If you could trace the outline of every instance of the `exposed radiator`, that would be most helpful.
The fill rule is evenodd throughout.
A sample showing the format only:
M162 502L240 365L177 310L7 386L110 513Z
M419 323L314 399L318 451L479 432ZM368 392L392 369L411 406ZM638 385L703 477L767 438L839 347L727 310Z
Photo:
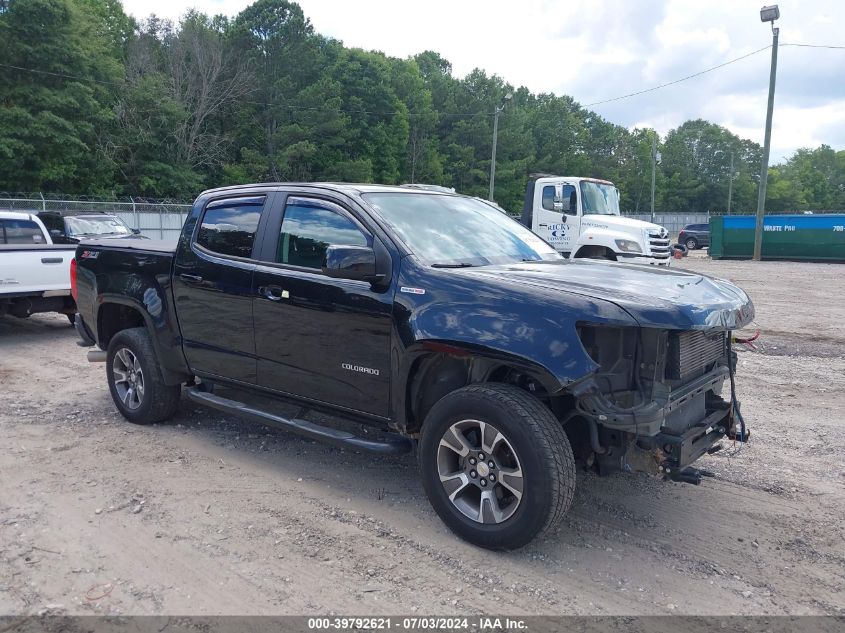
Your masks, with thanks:
M668 347L668 354L666 366L666 378L675 380L690 378L700 373L708 366L724 356L726 352L725 333L721 332L709 334L699 331L687 331L678 333L670 333Z

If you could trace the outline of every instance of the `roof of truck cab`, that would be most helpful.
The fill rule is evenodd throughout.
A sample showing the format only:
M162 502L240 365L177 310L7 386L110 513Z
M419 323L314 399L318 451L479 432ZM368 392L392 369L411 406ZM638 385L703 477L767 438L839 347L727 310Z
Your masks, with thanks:
M594 182L609 185L613 185L614 183L610 181L602 179L589 177L563 176L544 175L535 179L537 181L571 180L578 181Z
M461 195L455 193L413 188L396 185L388 185L365 183L319 182L300 182L274 182L272 183L259 183L222 187L203 191L199 196L228 192L237 192L241 190L248 192L253 189L262 188L278 188L289 187L323 189L327 189L349 194L355 194L384 192L409 194L444 195Z
M75 210L48 210L38 212L39 217L44 216L76 217L96 217L98 218L106 216L116 216L116 211L95 211L87 210L89 211Z
M36 214L31 212L7 211L0 211L0 219L9 219L30 220L37 219Z

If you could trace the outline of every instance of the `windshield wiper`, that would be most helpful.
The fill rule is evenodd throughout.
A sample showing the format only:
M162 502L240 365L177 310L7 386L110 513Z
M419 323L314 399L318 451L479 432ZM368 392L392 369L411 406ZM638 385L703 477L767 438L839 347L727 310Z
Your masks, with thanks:
M460 262L458 263L435 263L431 265L434 268L460 268L473 267L477 265L467 262Z

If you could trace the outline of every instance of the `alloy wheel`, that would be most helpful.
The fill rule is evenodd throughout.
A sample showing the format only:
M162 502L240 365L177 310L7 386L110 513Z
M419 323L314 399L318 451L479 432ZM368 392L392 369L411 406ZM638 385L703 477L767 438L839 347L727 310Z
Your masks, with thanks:
M524 478L520 462L516 453L508 439L494 425L478 420L469 419L456 422L447 429L440 441L437 453L437 468L441 483L450 501L463 515L476 522L487 524L500 524L514 515L522 500L524 488Z
M112 371L114 378L114 385L119 399L125 407L131 410L136 410L142 405L144 394L144 375L137 357L129 348L121 348L115 354L112 365Z

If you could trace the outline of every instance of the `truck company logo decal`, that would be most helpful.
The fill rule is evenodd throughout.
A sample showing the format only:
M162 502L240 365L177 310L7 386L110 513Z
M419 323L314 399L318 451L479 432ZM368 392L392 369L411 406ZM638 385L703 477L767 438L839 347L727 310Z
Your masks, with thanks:
M83 259L94 259L98 258L98 257L100 253L101 252L97 251L83 250L80 256Z
M377 369L375 369L351 364L349 363L342 363L342 368L346 370L378 376L381 372Z
M401 287L399 292L405 293L421 295L425 294L426 290L421 288L407 287Z

